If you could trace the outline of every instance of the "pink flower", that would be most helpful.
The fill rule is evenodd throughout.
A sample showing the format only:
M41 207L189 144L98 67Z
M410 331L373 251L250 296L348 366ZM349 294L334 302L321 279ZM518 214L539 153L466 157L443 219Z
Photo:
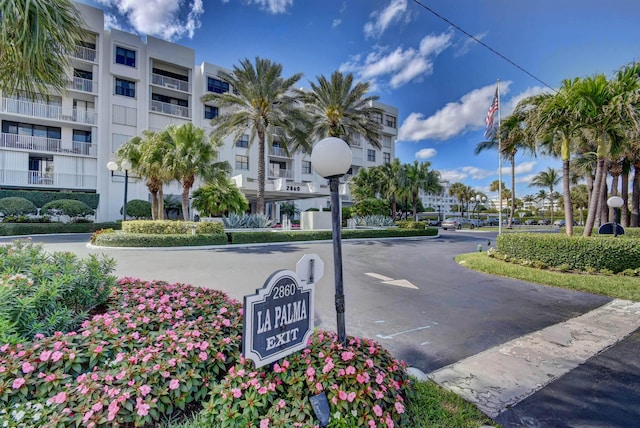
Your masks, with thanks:
M98 412L102 410L103 406L102 402L96 402L91 408L94 412Z
M46 401L49 403L61 404L65 402L67 398L66 392L62 391L64 392L60 392Z
M353 402L356 397L356 393L354 392L349 392L347 396L347 401L352 402Z
M322 391L323 389L323 387L321 383L319 382L318 381L315 385L315 386L318 391Z
M348 351L344 351L341 353L341 357L343 361L348 361L352 359L356 355L352 352Z
M369 367L369 368L373 368L374 367L374 363L371 359L367 359L365 362L365 365Z
M346 370L346 374L351 375L356 373L356 370L354 366L348 366Z
M383 383L384 379L384 375L382 373L378 373L376 377L376 383L381 384Z
M54 374L50 374L45 376L45 381L50 382L55 380L56 379L56 375Z
M381 417L383 412L381 407L380 406L376 404L375 406L374 404L373 410L376 416Z
M385 420L386 423L388 428L394 428L394 423L389 414L387 414Z
M22 372L25 374L29 373L33 371L34 371L35 367L28 362L24 362L22 365Z
M51 354L51 351L43 350L45 351L42 351L39 357L41 361L45 362L46 361L50 358Z
M236 398L240 398L242 394L241 390L237 388L233 388L232 391L233 396Z
M208 342L204 341L205 342L201 342L200 346L200 350L203 351L205 351L209 346Z
M269 426L269 419L267 418L260 420L260 428L268 428Z
M148 415L148 410L150 409L150 405L145 403L140 397L137 397L136 402L136 411L139 416L144 416Z
M179 386L179 380L176 379L172 379L170 382L169 387L170 390L174 390L178 388Z
M315 369L312 367L308 367L306 371L306 375L309 377L313 377L315 374Z
M101 353L103 351L103 347L102 345L98 345L94 350L95 353Z
M347 398L347 393L344 391L340 390L338 394L339 399L342 400L346 400Z
M369 420L368 424L369 426L369 428L376 428L377 426L374 420Z
M199 353L199 357L202 361L206 361L208 357L207 353L205 352L201 352Z
M13 383L12 386L13 389L20 389L25 383L25 379L23 378L16 378Z
M146 385L142 385L140 388L140 392L143 397L150 393L152 389L150 386Z
M63 357L63 353L59 351L54 351L51 356L51 360L54 362L56 362L62 358Z
M276 406L277 410L282 409L286 406L286 403L284 399L280 399L280 400Z
M399 402L395 402L394 406L395 406L396 411L400 414L404 413L404 408L403 404Z
M269 390L265 387L263 386L258 389L258 393L262 395L266 394L268 391Z

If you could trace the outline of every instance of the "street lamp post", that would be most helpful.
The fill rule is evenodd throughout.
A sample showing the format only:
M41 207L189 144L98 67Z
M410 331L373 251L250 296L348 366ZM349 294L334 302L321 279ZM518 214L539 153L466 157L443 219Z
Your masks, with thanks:
M345 312L345 303L343 285L342 252L341 245L341 230L339 195L339 180L350 168L352 160L352 151L346 142L336 137L327 137L314 145L311 155L312 166L319 175L329 180L331 203L332 229L334 264L335 290L335 303L337 318L338 341L346 345Z
M123 159L119 164L113 161L107 162L107 168L111 171L113 176L113 172L119 170L124 171L125 175L124 188L124 193L123 216L123 222L126 221L126 207L127 203L128 183L128 173L132 166L131 162L127 159Z
M612 208L613 208L614 212L613 233L614 237L617 237L617 233L618 221L617 217L618 215L617 213L619 208L624 204L624 200L619 196L610 196L607 201L607 205Z
M475 203L474 212L476 212L476 218L479 223L479 213L480 203L482 202L483 203L487 201L486 196L479 194L478 194L471 198L471 201Z

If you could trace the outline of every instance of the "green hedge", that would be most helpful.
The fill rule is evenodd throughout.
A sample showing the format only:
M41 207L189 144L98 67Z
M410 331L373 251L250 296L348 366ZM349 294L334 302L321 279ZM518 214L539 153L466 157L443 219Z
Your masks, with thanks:
M416 229L421 230L426 228L426 223L424 222L409 221L405 220L400 220L402 221L396 221L396 225L400 228L405 229Z
M559 234L543 234L516 233L499 235L496 242L498 252L503 255L514 259L540 262L550 267L560 267L582 271L594 271L609 270L617 273L629 269L640 268L640 239L626 236L620 236L614 239L611 235L587 237L577 236L570 237Z
M21 197L30 200L36 207L41 208L48 202L60 199L69 199L82 201L94 210L98 208L99 197L98 193L71 192L56 192L32 190L0 190L0 199L7 197Z
M640 238L640 228L633 227L628 227L623 229L625 230L624 236ZM573 226L573 236L581 236L584 232L584 226ZM592 234L594 236L602 236L598 234L598 229L594 227ZM561 230L561 233L566 233L564 226ZM612 237L612 235L603 235L606 236Z
M116 229L120 229L120 223L112 223L107 223L22 223L0 223L0 236L13 236L39 234L76 233L91 233L97 230L109 228Z
M136 234L136 233L149 234L191 234L194 226L197 234L224 234L224 224L217 222L196 222L186 221L164 220L135 220L124 222L122 229L124 232Z
M229 233L230 237L229 242L233 244L256 243L279 242L311 241L318 240L332 240L332 233L329 229L320 231L293 231L277 232L269 231L237 232ZM341 239L375 238L398 237L425 236L437 236L438 230L434 228L427 228L422 230L416 229L406 229L394 228L392 229L342 229L341 234Z
M130 233L102 233L95 237L94 244L98 246L117 247L170 247L222 245L227 244L227 235L218 233L214 234L198 234L194 235L188 234L152 234Z

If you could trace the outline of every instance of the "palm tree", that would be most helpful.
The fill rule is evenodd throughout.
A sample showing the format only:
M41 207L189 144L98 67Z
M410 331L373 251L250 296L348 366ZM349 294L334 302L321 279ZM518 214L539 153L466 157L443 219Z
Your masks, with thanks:
M392 218L395 218L397 210L397 201L402 188L403 172L403 167L400 162L396 157L392 162L382 165L378 167L381 173L380 191L381 196L389 200L390 202L392 214Z
M428 169L432 164L429 162L423 162L419 163L416 159L413 164L406 164L404 170L404 181L403 186L405 189L412 202L413 212L413 217L414 221L418 220L417 215L418 203L420 191L438 191L441 187L439 181L439 175L436 171Z
M375 198L381 194L384 180L382 173L381 167L370 167L368 168L360 168L356 174L350 178L349 182L351 194L356 202L366 199Z
M193 192L193 197L192 204L195 209L208 216L219 216L225 213L241 213L245 211L249 208L249 204L246 198L240 191L233 180L228 178L217 182L210 182L197 189Z
M288 78L282 78L282 65L257 57L253 65L249 59L242 60L239 65L234 66L231 73L219 72L220 77L231 85L234 91L223 93L211 93L202 97L203 102L213 102L220 110L220 115L211 120L214 138L219 141L231 134L236 141L250 128L250 145L257 137L258 145L258 188L256 209L257 213L263 214L265 206L265 168L266 146L271 147L275 141L280 142L287 153L290 149L296 150L301 147L308 148L307 122L303 110L299 107L300 95L296 92L292 92L292 88L300 79L302 74L298 73Z
M319 140L328 137L338 137L349 143L350 135L360 134L376 148L380 148L381 126L374 118L374 114L381 111L373 106L373 102L377 100L378 96L367 96L370 86L369 82L360 82L353 85L354 78L351 73L344 75L339 71L334 71L331 76L330 80L323 76L317 77L317 83L310 82L311 92L298 91L303 99L312 125L312 136Z
M31 95L38 93L46 94L50 91L61 92L68 86L66 71L69 65L68 56L76 50L84 34L82 19L72 2L68 0L24 0L16 1L2 0L0 4L0 13L2 25L0 25L0 91L7 95L22 90Z
M218 145L206 140L204 130L194 126L191 122L178 126L173 124L167 128L166 132L172 143L172 150L167 153L164 159L165 165L173 177L181 183L182 189L182 207L184 220L189 220L189 194L197 178L202 178L205 182L217 184L221 186L226 185L229 173L231 169L227 161L218 162Z
M449 195L457 198L459 204L461 216L464 216L464 206L467 196L468 191L467 190L467 186L462 183L453 183L449 190Z
M554 191L554 187L559 184L562 177L558 172L558 171L551 167L548 167L546 171L542 171L537 174L531 181L530 186L542 187L543 188L548 188L549 192L547 196L551 204L551 221L553 224L554 208L553 199Z
M158 133L151 131L143 131L141 136L137 136L132 138L126 142L116 151L115 155L119 160L128 159L132 164L132 171L137 175L146 179L146 185L151 195L152 211L152 218L156 220L164 218L163 197L163 185L173 180L173 178L170 173L164 166L164 156L170 149L170 143L165 133L162 132Z

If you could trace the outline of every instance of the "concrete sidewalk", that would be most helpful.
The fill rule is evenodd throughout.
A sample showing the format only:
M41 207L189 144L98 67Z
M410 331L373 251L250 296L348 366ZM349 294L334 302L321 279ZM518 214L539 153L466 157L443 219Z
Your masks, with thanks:
M640 327L640 303L623 300L613 300L605 305L580 316L521 337L490 349L430 373L429 377L441 386L454 392L475 405L486 414L494 419L507 408L514 405L580 365L590 358L617 343Z

